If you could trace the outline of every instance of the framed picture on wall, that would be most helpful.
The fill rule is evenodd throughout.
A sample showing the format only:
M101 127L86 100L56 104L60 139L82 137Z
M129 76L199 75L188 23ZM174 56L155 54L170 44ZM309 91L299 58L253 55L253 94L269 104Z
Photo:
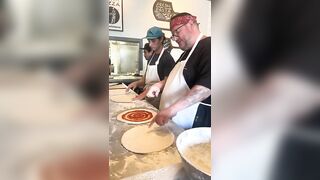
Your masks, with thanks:
M123 31L123 0L109 0L109 30L114 31Z

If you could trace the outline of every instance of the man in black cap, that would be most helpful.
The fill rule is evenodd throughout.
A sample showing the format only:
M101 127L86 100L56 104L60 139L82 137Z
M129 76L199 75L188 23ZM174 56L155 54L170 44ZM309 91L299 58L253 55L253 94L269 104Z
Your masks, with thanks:
M149 43L145 43L144 48L142 48L144 52L143 51L144 55L144 56L146 60L150 60L153 54L153 51L150 46Z

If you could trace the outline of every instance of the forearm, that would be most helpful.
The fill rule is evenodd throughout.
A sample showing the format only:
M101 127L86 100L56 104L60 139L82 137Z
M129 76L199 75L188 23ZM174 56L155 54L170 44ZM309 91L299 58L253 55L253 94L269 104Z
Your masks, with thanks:
M147 97L157 97L159 94L163 89L166 82L166 77L164 80L160 81L157 83L156 83L150 87L148 88Z
M137 82L137 87L144 86L145 86L145 76L141 76L143 77L139 80L135 82Z
M160 91L162 91L165 85L167 78L166 76L162 81L157 82L159 83L154 84L162 90Z
M188 107L194 104L202 101L207 98L211 95L211 91L210 89L200 85L195 85L186 96L182 98L175 103L171 106L169 107L171 110L173 115L174 115L179 111Z

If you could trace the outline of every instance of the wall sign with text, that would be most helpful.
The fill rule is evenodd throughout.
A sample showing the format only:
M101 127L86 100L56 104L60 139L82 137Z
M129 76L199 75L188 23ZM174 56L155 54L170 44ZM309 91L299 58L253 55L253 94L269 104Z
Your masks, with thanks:
M123 0L109 0L109 30L114 31L123 31Z
M161 21L165 21L169 22L171 17L178 13L174 12L172 5L172 3L167 1L161 0L156 0L153 6L153 12L155 19Z

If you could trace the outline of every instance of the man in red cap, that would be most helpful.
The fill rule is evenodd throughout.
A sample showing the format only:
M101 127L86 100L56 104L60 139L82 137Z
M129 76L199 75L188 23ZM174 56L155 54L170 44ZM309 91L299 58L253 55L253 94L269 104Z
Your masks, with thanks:
M194 127L211 127L211 44L211 37L206 37L200 32L196 17L188 13L179 13L171 18L170 23L170 29L172 33L171 39L177 42L179 46L184 52L177 61L175 66L167 78L153 85L149 90L147 96L152 97L158 96L158 95L162 90L162 94L160 104L160 111L153 120L150 125L155 122L159 125L164 125L171 119L178 125L183 128L186 129Z

